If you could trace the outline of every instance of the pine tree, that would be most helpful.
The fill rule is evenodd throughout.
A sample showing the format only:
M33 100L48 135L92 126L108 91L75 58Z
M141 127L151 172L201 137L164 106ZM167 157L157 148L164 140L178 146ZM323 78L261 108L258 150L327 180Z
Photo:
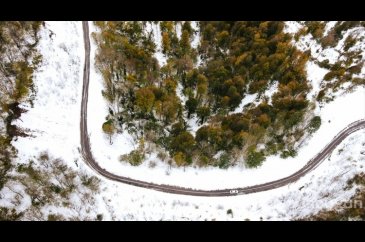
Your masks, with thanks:
M248 156L246 162L247 166L251 168L255 168L261 165L265 158L262 152L257 152L257 151L253 149L249 151Z
M108 135L109 135L110 144L112 144L111 136L112 138L112 136L115 132L115 127L112 120L107 120L109 121L104 122L102 126L103 131Z
M170 148L174 153L179 152L179 151L184 153L185 155L190 156L194 148L195 144L195 140L193 136L187 131L183 131L171 140Z
M163 32L162 35L162 53L166 55L168 55L170 53L171 47L171 41L169 36L167 32Z
M180 152L177 152L174 156L174 158L173 156L175 162L177 166L185 166L187 164L186 159L186 155L185 157L184 153Z
M208 116L209 118L210 112L210 108L207 106L201 106L203 107L199 107L196 112L197 112L197 115L200 121L200 124L203 124L206 120Z
M194 98L189 98L186 102L185 106L188 113L187 116L188 119L190 119L191 114L195 113L196 110L198 105L198 100Z
M150 88L142 88L136 91L136 104L144 114L151 112L154 104L155 99L155 95L154 94L151 90Z

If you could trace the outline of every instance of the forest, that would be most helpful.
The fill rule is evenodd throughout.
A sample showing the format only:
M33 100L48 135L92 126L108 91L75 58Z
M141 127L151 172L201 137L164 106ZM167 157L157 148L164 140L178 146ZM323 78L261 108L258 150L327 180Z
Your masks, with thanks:
M278 21L202 21L193 23L189 21L125 21L119 22L104 21L95 23L99 31L92 34L98 45L96 65L103 78L104 84L103 95L109 104L109 113L102 128L112 141L112 137L126 130L139 142L139 147L130 153L121 156L121 160L137 166L143 162L147 146L153 147L158 153L159 158L177 166L214 166L225 168L243 162L248 167L259 167L268 155L279 155L283 158L296 156L298 142L306 135L314 133L321 125L321 118L312 112L318 104L329 99L326 95L328 90L349 81L355 85L364 84L364 79L352 78L352 74L359 74L363 65L360 54L344 50L344 54L350 56L343 62L332 64L317 61L320 65L325 66L329 71L324 78L326 82L315 100L307 96L313 87L307 78L306 67L307 61L315 59L310 51L302 52L293 45L293 41L303 35L310 34L325 48L336 45L345 30L359 26L364 26L363 22L340 22L324 37L323 32L326 22L304 22L305 27L293 36L284 31L285 23ZM349 36L343 49L348 49L356 43L356 38ZM242 100L255 94L256 100L240 108ZM159 51L167 61L161 64L156 56ZM154 28L159 29L160 36L155 36ZM273 93L268 93L269 89L274 89ZM192 44L197 38L198 44Z

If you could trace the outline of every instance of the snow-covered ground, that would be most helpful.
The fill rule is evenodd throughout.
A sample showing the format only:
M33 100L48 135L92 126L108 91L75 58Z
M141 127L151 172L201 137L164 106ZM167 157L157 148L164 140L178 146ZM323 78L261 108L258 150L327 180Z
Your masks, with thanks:
M159 65L162 66L166 64L167 60L166 56L162 53L162 39L160 25L158 24L151 23L147 23L146 30L148 32L150 32L152 30L154 41L156 43L156 47L155 58L159 61Z
M244 107L249 104L254 102L256 99L258 95L257 93L255 94L246 94L246 96L242 99L240 104L239 105L234 111L230 112L230 114L239 113L243 112Z
M334 151L332 156L311 173L295 183L281 188L260 193L241 196L212 198L186 196L166 194L136 188L125 185L113 185L113 189L123 191L125 195L120 197L116 192L112 194L111 202L112 206L123 208L114 211L115 218L129 220L246 220L287 220L306 216L326 208L331 208L335 205L347 200L355 193L355 187L344 192L346 181L358 173L365 170L365 156L359 152L365 152L365 141L359 142L365 135L365 130L353 134L344 140L338 148ZM226 213L230 208L234 216Z
M95 67L94 62L91 62L90 67L90 75L88 107L88 130L90 137L92 152L97 160L103 159L106 166L109 163L119 162L119 156L129 152L137 147L131 136L125 131L121 134L114 135L112 145L110 145L108 138L102 130L102 124L106 121L105 118L108 113L108 107L105 99L102 95L103 85L102 77ZM90 38L91 44L90 56L92 61L95 55L96 49L96 45L94 40ZM95 25L90 22L89 26L90 28L90 33L94 32L97 30Z
M15 124L31 130L31 134L36 138L20 138L12 144L19 150L19 161L23 161L26 157L39 154L37 153L47 150L55 156L61 157L70 162L72 162L79 157L78 147L80 146L80 133L79 129L80 117L80 109L81 101L80 96L82 85L82 74L84 59L84 50L81 23L73 22L46 22L46 29L42 29L40 33L41 38L38 48L43 56L43 64L35 74L34 79L37 94L34 103L34 109L27 104L22 107L28 110ZM54 33L52 36L50 30Z
M344 140L331 155L330 160L326 160L315 170L295 183L288 186L261 193L232 197L208 198L166 194L112 182L102 178L102 188L95 205L95 210L104 214L104 219L127 220L242 220L246 219L255 220L285 220L319 211L323 208L329 208L336 203L347 199L354 194L354 188L343 192L346 181L355 174L364 170L365 157L359 151L365 151L364 130L353 134ZM102 80L91 62L88 123L93 155L101 166L114 173L146 181L204 189L229 188L256 184L284 177L298 170L340 131L351 122L365 117L365 87L359 87L352 93L337 97L334 101L317 110L322 119L322 125L316 133L305 141L296 158L281 159L277 157L269 157L259 169L247 169L243 167L236 167L225 170L214 168L202 168L170 169L163 162L157 162L156 167L150 169L148 161L138 167L133 167L128 164L119 162L118 157L130 151L136 146L127 133L115 135L112 146L100 128L107 113L107 105L101 94ZM46 27L55 33L51 41L48 31L41 31L41 41L39 46L44 62L34 79L38 92L33 108L26 106L28 110L16 124L22 127L31 129L35 137L20 138L12 144L19 150L18 162L24 162L46 149L53 157L61 157L74 169L94 174L83 162L78 150L80 146L79 137L80 110L84 49L83 44L81 22L46 22ZM95 53L95 44L92 40L91 61ZM148 159L157 160L155 153ZM227 214L227 209L232 209L233 215ZM91 32L96 29L90 21Z
M29 104L21 106L29 111L14 123L27 130L33 137L19 138L11 143L18 149L18 158L14 161L19 164L27 164L31 159L39 166L37 158L41 152L47 151L52 157L63 159L69 167L81 173L86 172L79 153L80 139L80 134L79 130L82 80L82 74L84 59L84 48L81 22L46 22L45 27L40 30L40 41L37 47L43 58L41 66L34 75L35 88L37 93L33 109ZM94 206L90 204L82 204L82 195L83 189L81 184L81 189L71 195L70 202L74 204L67 207L47 205L41 208L45 220L49 213L59 213L67 217L77 216L75 217L85 218ZM22 202L14 208L20 212L31 206L31 199L23 192L24 188L15 181L10 181L2 191L0 205L11 206L15 193L10 188L22 195ZM43 219L38 217L28 218L24 219Z

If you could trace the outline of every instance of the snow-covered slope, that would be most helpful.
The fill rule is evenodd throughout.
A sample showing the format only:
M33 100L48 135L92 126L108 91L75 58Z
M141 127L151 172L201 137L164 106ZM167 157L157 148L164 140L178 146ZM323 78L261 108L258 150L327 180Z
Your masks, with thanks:
M53 164L40 165L37 157L43 152L47 152L51 157L63 160L67 166L76 171L79 175L78 180L82 174L87 173L80 157L79 149L80 143L80 132L79 134L82 76L84 57L84 51L81 22L46 22L45 27L40 30L40 41L37 48L43 57L43 62L35 74L34 79L36 95L33 108L28 105L22 106L29 111L22 115L21 119L16 121L16 125L28 130L32 137L20 137L12 143L18 151L18 158L13 162L28 165L31 159L37 168L47 173ZM0 205L14 207L19 212L27 211L22 219L31 220L46 220L49 214L60 214L69 219L90 219L96 216L99 207L93 206L92 199L84 199L85 190L80 180L70 197L69 204L61 204L57 206L58 200L53 204L47 204L39 209L39 207L32 210L31 198L24 191L24 187L15 179L6 184L1 194ZM60 178L55 177L53 181L56 185ZM20 204L16 203L20 198Z
M43 61L42 65L37 72L34 77L37 93L34 102L34 109L27 105L23 107L29 111L18 120L16 124L24 128L30 129L35 138L20 138L12 144L17 148L19 152L18 156L20 161L29 156L36 155L41 151L47 150L55 156L62 157L70 162L78 159L79 153L77 149L80 145L79 130L82 80L82 73L84 58L84 50L81 24L76 22L46 22L46 28L42 29L40 33L40 42L38 48L43 57Z
M112 194L111 203L114 208L122 208L114 212L115 219L136 220L247 220L288 220L302 217L319 211L323 208L330 208L337 204L347 200L354 194L356 187L345 191L346 181L354 176L353 175L365 170L365 155L360 153L365 151L365 142L358 142L365 136L365 131L361 131L350 136L336 149L330 158L310 174L296 183L278 189L260 193L233 197L219 197L221 198L181 196L160 193L143 189L139 189L124 185L115 185L124 195L119 197L117 193ZM226 213L230 208L233 212L233 216Z

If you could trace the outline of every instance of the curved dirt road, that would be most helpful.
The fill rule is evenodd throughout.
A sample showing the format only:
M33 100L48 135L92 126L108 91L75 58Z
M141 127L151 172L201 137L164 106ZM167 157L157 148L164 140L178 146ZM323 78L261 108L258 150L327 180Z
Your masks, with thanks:
M86 164L96 172L102 176L114 181L145 188L168 193L197 196L208 196L212 197L225 196L232 196L259 192L273 189L284 186L296 181L303 176L317 167L336 147L341 141L354 132L365 127L365 120L360 120L353 123L344 128L325 148L314 157L301 169L290 176L270 182L247 187L216 190L198 190L176 186L155 184L113 174L100 167L92 155L91 150L87 127L87 111L90 65L90 48L89 29L87 20L82 22L83 28L85 51L85 61L83 73L83 83L81 109L80 131L81 139L81 152Z

